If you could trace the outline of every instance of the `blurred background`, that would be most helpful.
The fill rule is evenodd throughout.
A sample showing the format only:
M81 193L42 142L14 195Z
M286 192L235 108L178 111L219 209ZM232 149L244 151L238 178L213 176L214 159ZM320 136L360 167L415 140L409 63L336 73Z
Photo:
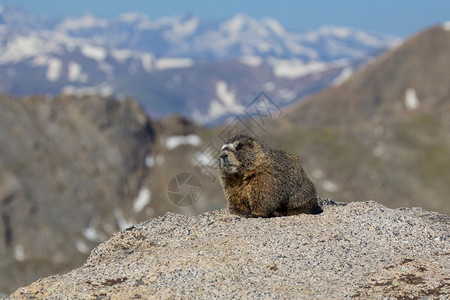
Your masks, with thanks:
M370 3L359 1L228 1L223 3L198 1L55 1L0 0L0 295L5 295L41 277L65 272L82 265L93 248L119 230L169 211L193 215L227 206L216 176L216 153L227 136L240 132L252 134L273 148L282 148L299 155L309 176L315 184L321 197L345 202L374 200L390 207L420 207L450 215L450 1L379 1Z

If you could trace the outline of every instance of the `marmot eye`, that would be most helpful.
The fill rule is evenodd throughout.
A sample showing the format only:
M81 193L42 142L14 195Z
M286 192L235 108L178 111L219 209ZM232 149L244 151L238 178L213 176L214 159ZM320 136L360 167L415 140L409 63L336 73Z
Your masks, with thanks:
M238 143L235 148L237 150L243 149L241 148L243 147L242 143Z

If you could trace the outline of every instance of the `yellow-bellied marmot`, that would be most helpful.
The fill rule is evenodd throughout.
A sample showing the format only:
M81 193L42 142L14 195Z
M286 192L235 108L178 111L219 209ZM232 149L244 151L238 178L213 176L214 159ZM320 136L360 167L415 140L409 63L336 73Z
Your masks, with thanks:
M239 135L232 138L224 144L221 150L219 160L220 181L228 202L228 208L231 213L255 217L266 217L318 212L319 208L317 200L316 189L303 170L298 157L282 150L273 150L251 137L243 135Z

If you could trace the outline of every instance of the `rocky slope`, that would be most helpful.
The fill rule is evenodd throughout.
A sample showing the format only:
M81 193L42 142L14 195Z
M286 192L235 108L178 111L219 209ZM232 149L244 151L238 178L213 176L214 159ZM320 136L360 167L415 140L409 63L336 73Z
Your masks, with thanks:
M355 202L345 205L326 200L323 206L323 213L316 215L301 215L277 218L246 218L228 214L225 210L205 213L197 217L189 217L172 213L135 225L113 235L111 239L97 247L83 266L66 274L50 276L18 290L9 299L69 299L74 298L135 299L148 298L171 299L210 299L235 298L257 299L346 298L378 298L417 299L422 297L445 298L450 297L450 217L416 208L389 209L375 202Z
M159 122L150 120L139 104L133 99L119 100L94 96L79 97L65 96L55 98L35 96L20 99L0 94L0 190L0 293L8 293L41 277L60 272L65 272L82 264L91 250L113 233L130 225L146 220L150 217L162 215L169 211L192 215L224 206L224 200L214 182L203 180L197 184L201 191L193 204L187 205L176 203L168 195L168 183L183 171L202 179L201 171L196 167L192 157L202 144L201 133L206 130L184 118L173 116ZM185 194L186 185L173 187L176 196Z
M304 157L307 170L313 177L320 190L320 194L341 201L346 199L375 200L391 207L406 206L418 206L450 215L449 199L450 189L450 116L450 32L446 26L437 26L415 35L396 48L355 73L340 85L317 94L288 109L263 138L278 147L288 149Z
M38 276L53 273L57 270L66 270L82 262L91 248L120 228L130 217L130 209L145 176L145 158L151 150L155 135L153 127L136 101L128 99L121 101L96 97L63 97L57 98L31 97L17 99L4 95L0 97L0 203L0 291L6 291L19 284L33 280Z

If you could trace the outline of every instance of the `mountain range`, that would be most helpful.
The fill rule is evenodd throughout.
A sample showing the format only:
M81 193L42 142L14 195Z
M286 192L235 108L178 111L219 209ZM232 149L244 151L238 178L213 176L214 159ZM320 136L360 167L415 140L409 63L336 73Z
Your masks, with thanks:
M160 120L149 117L137 101L124 97L119 99L89 95L78 97L73 95L16 97L0 94L0 233L0 291L5 293L46 275L69 270L82 263L90 249L118 230L170 211L194 215L209 210L225 207L225 200L218 184L204 166L214 168L214 146L220 149L224 135L234 130L239 122L271 147L285 149L300 156L307 173L318 189L319 196L339 201L374 200L390 207L417 206L449 215L450 147L450 84L450 25L446 23L417 34L364 66L333 86L301 101L294 97L290 107L278 107L277 118L266 119L263 127L254 120L237 118L232 123L213 129L200 126L183 117L173 116ZM86 57L80 49L85 46L86 37L70 37L70 41L79 39L83 42L70 48L52 48L55 24L51 20L25 19L32 25L20 27L13 34L4 22L21 22L22 12L4 14L7 8L2 9L2 50L22 36L48 34L49 42L44 49L59 49L68 56L64 63L73 62L73 53L95 65L98 61ZM249 78L236 71L238 67L247 68L238 60L222 61L206 60L198 62L192 58L195 64L190 67L162 70L154 73L164 79L176 75L185 78L189 76L188 70L200 69L206 74L212 70L220 70L223 82L218 84L230 108L235 107L228 92L231 80L246 82ZM186 207L170 199L171 181L182 173L191 173L201 181L194 192L201 195L197 202ZM18 63L24 65L36 59L35 54L22 61L23 53L17 51ZM42 66L41 81L57 84L46 79L49 64ZM20 76L30 75L11 67L2 71ZM185 185L179 185L178 196L194 191ZM258 78L260 69L252 67L250 75ZM152 72L142 75L142 80L147 80ZM50 59L61 59L53 51ZM33 80L23 82L23 89ZM36 49L23 47L31 53ZM100 62L112 62L106 58Z
M305 161L322 195L338 200L350 199L375 200L392 207L417 206L449 214L450 170L450 23L445 23L414 35L397 48L381 56L372 64L367 65L357 71L345 82L338 86L324 90L292 106L268 132L266 139L305 157Z
M55 95L63 93L81 95L91 94L112 95L119 97L132 96L142 104L150 116L163 117L172 114L180 114L204 124L218 124L230 116L244 114L243 110L261 90L267 92L283 106L344 80L356 69L382 52L399 44L400 38L369 33L354 29L328 26L304 33L288 30L277 20L269 18L258 20L239 14L223 21L204 20L194 15L183 15L153 19L141 13L125 13L112 20L104 19L91 15L61 19L52 19L31 15L19 9L0 5L0 92L21 96L33 93Z

